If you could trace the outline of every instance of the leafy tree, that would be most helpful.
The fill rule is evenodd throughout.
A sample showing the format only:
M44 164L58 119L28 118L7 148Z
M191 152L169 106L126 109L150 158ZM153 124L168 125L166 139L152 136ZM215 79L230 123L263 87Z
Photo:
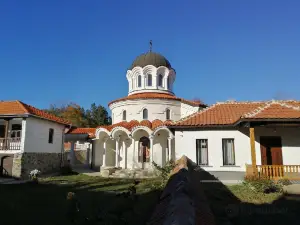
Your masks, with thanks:
M95 103L93 103L90 108L91 109L86 110L86 119L87 117L89 127L96 127L100 125L107 125L111 124L111 117L109 116L107 111L106 108L100 105L97 106Z
M68 120L72 123L72 125L79 127L87 127L88 125L88 121L85 115L85 111L84 108L83 108L78 105L74 103L70 103L61 114L62 117Z
M52 114L62 118L66 119L72 123L72 125L79 127L96 127L100 125L107 125L111 124L111 118L108 114L106 108L100 105L97 106L94 102L91 106L90 109L85 110L84 108L75 103L72 103L72 102L65 105L57 106L53 104L50 105L49 109L46 109L45 111Z

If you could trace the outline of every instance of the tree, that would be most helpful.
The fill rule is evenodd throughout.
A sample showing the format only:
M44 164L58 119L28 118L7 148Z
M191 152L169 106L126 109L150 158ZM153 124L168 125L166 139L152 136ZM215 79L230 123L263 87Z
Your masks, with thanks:
M83 108L78 105L74 103L70 103L65 109L62 113L61 116L66 119L70 121L72 124L73 125L77 127L87 127L88 125L88 121L86 117L84 108Z
M72 102L65 105L57 106L53 104L50 105L50 108L45 110L45 111L54 115L65 119L71 122L73 126L80 127L96 127L100 125L110 125L111 123L111 118L108 114L106 108L100 105L97 106L94 102L91 106L90 109L85 110L84 108L75 103L72 103Z
M91 127L96 127L100 125L110 125L111 123L111 117L109 116L107 111L106 108L100 105L97 106L95 103L93 103L88 111L87 109L85 114L88 122L88 126Z

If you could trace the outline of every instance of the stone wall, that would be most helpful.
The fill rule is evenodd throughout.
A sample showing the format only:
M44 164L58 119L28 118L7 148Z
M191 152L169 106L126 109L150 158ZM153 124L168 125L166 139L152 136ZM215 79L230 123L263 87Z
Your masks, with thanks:
M29 174L32 170L36 169L40 170L42 174L45 174L59 171L62 162L61 159L61 153L18 153L14 155L12 172L12 176L16 178L20 178L27 179L29 175ZM65 157L62 159L65 160Z
M187 157L184 156L178 160L170 178L160 198L159 204L158 204L147 225L161 224L168 225L214 225L215 223L214 217L210 209L209 204L204 194L196 167Z

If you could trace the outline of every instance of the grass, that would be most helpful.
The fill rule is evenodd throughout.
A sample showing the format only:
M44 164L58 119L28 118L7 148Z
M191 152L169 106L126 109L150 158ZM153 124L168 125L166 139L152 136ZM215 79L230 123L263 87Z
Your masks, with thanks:
M131 179L112 179L96 177L91 177L84 175L73 175L69 176L60 176L42 179L39 184L34 184L0 185L1 199L0 209L1 213L1 224L9 225L17 224L30 225L41 224L45 225L92 224L128 224L132 225L137 224L145 224L150 217L158 201L160 194L160 190L153 189L153 185L157 182L154 180L146 180L137 185L137 199L133 199L129 197L117 196L117 194L128 190L133 183ZM70 202L66 198L68 192L74 192L79 202L80 209L76 218L76 223L70 221L69 208L70 210ZM101 223L99 218L102 214L103 219L111 223Z
M231 224L232 225L245 225L262 224L267 225L298 224L300 219L299 214L300 210L300 196L289 196L283 193L269 193L271 194L258 193L251 189L245 185L233 185L227 186L220 184L212 183L214 184L204 184L203 186L206 196L214 215L215 215L217 225Z

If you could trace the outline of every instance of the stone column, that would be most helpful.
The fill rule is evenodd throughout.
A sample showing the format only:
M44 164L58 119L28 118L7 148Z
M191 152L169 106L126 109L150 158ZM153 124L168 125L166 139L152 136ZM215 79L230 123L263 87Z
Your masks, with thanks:
M8 140L9 136L9 135L10 119L6 119L4 120L5 124L4 122L5 126L4 141L3 145L4 149L3 147L4 150L9 150L10 148L10 141Z
M133 145L132 161L132 169L134 169L135 157L135 142L134 138L131 138Z
M168 161L170 161L172 157L172 146L171 148L172 144L171 146L172 142L171 143L172 139L170 136L168 139Z
M250 138L251 153L252 167L254 175L258 174L257 173L256 162L256 157L255 142L255 132L254 127L250 127L249 130L250 136L249 134Z
M103 144L104 146L103 159L102 167L106 167L106 161L107 147L107 143L106 145L107 139L104 139L104 143Z
M116 141L116 146L115 155L116 159L115 166L118 167L119 167L119 142L120 138L117 138Z
M74 166L75 162L75 142L73 141L71 142L70 157L70 165L73 166Z
M150 139L150 167L152 167L153 159L153 143L154 137L152 134L149 139Z

